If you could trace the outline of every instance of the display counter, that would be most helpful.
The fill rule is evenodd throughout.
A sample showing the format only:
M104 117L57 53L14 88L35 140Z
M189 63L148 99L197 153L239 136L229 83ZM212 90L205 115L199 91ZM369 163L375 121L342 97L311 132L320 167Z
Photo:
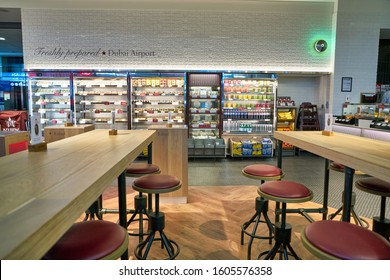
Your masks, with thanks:
M54 126L46 127L44 130L45 141L46 143L50 143L56 141L73 136L86 132L91 131L95 129L95 125L91 124L87 125L76 125L67 127L63 126Z
M29 141L29 132L25 131L0 131L0 157L3 156L15 153L27 149Z
M161 195L160 197L161 201L171 203L187 203L188 191L188 145L187 141L188 133L188 129L186 125L173 125L172 127L168 127L159 125L155 125L148 128L157 131L157 136L152 145L152 159L153 163L159 166L161 170L161 174L166 174L173 175L180 179L182 183L182 187L178 190L174 192Z
M347 125L334 123L332 126L332 130L335 132L339 132L352 135L358 136L390 142L390 131L386 130L370 128L359 127L354 125Z

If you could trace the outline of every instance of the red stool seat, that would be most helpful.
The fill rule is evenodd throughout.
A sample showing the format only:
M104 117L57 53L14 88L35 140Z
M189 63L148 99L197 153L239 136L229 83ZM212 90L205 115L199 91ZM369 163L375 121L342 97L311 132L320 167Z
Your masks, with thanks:
M243 174L248 176L249 177L255 177L266 178L271 177L269 178L276 177L280 177L280 179L283 175L282 170L277 167L271 165L261 164L255 164L247 166L242 170Z
M141 176L147 174L159 173L160 171L159 167L158 166L154 164L142 163L131 163L126 169L126 176L133 176L133 177L137 176Z
M374 177L371 177L362 179L356 181L355 186L359 189L363 191L377 195L388 197L390 197L390 183L387 182Z
M75 223L57 242L45 255L42 259L51 260L86 260L109 259L117 259L128 249L128 235L125 229L119 225L111 222L100 220L94 220L92 221L88 221Z
M345 165L335 162L331 162L329 166L330 169L334 171L340 172L344 172L345 170ZM365 173L358 170L355 170L355 174L362 175Z
M336 259L359 260L369 260L390 259L390 243L385 238L374 232L353 224L347 222L328 220L323 220L312 223L306 226L302 233L302 241L306 248L315 255L322 259Z
M290 203L295 202L302 202L312 200L313 194L310 189L309 189L304 185L296 182L290 181L270 181L264 183L259 187L258 192L263 196L274 201Z
M150 175L146 175L141 177L137 179L133 182L133 189L141 192L150 193L162 193L171 192L181 188L181 181L176 177L171 175L161 174L152 174Z

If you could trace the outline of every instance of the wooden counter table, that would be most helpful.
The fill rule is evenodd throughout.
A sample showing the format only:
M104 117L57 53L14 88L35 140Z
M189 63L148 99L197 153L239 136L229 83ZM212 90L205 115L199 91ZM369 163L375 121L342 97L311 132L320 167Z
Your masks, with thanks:
M141 153L144 148L151 144L157 134L154 130L132 131L128 130L118 131L118 135L109 135L108 130L95 130L48 144L47 151L39 152L31 152L25 151L5 157L0 158L0 234L1 238L0 247L0 259L40 259L80 216L103 192L117 177L120 194L119 203L120 212L125 214L120 220L121 225L126 226L126 207L125 183L125 168L130 163Z
M305 150L329 160L345 165L344 201L343 208L343 214L342 218L345 222L350 220L351 199L353 183L353 178L354 170L359 170L367 174L385 181L390 182L390 143L388 142L335 132L333 136L323 136L321 131L276 131L273 136L278 140L278 167L282 168L282 141Z

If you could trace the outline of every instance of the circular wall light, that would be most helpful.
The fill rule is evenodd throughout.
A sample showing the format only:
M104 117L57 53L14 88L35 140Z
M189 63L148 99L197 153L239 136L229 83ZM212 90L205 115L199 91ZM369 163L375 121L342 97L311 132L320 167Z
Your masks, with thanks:
M314 47L317 52L324 52L327 48L327 42L324 40L319 40L315 42Z

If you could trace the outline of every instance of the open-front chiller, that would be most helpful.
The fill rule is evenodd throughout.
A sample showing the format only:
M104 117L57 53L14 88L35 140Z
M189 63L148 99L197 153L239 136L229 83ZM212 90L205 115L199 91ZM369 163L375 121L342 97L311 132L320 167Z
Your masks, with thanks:
M168 120L175 124L185 124L185 78L184 73L131 73L131 108L132 116L131 129L146 129L151 125L166 125Z
M128 129L128 73L117 73L85 72L74 73L75 112L77 124L95 124L95 128L99 129L109 129L112 121L112 114L115 113L115 121L117 129Z
M187 104L188 126L190 138L199 139L215 139L221 137L221 75L218 73L188 73L187 84L188 93Z
M54 125L60 125L65 123L69 114L71 114L73 107L72 102L71 77L71 73L67 72L28 72L29 96L29 107L30 115L37 111L40 115L43 127Z
M262 74L224 73L222 81L223 85L223 137L229 141L230 154L232 157L257 156L273 156L273 142L271 138L275 129L276 123L276 109L277 79L276 74Z

